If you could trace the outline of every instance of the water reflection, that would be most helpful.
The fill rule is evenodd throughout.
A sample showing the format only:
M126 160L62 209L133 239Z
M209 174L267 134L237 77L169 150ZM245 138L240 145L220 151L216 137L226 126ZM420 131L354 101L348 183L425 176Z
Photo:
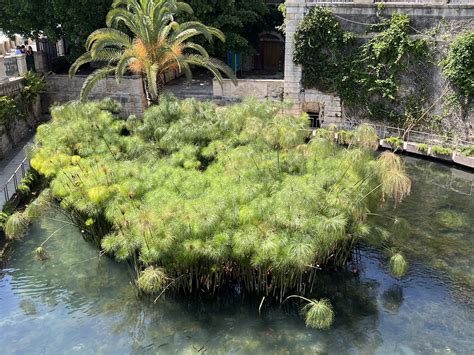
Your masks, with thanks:
M472 256L474 249L472 234L474 202L471 197L448 188L441 190L440 185L462 189L463 182L445 183L454 176L452 170L425 162L410 161L409 170L414 180L412 196L398 208L381 211L398 222L389 224L397 245L408 255L411 265L408 277L395 281L384 268L385 255L371 249L363 249L359 260L345 272L320 275L314 297L329 297L336 311L335 325L328 331L317 331L306 328L297 308L289 304L280 307L265 303L260 316L258 310L260 299L227 296L211 301L198 297L167 297L154 304L148 300L137 298L135 290L131 285L128 268L104 257L99 258L96 249L82 240L80 232L71 226L64 227L60 236L51 239L46 246L51 259L45 263L34 261L33 250L62 223L47 218L34 225L27 237L16 245L11 260L0 276L0 340L9 345L1 353L78 353L82 354L207 353L239 354L368 353L472 353L474 349L474 324Z

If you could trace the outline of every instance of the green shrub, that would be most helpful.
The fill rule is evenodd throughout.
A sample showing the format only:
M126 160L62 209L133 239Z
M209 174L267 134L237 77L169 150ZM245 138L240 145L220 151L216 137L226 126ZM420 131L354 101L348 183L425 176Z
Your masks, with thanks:
M354 138L354 133L350 131L342 130L341 130L337 132L338 137L337 139L339 144L343 144L347 145L351 144Z
M444 75L454 84L456 85L462 95L466 97L471 97L474 93L474 31L470 30L462 33L458 35L452 44L449 51L448 56L442 63L443 71Z
M9 127L13 121L15 121L18 111L17 105L14 99L10 97L6 96L0 96L0 125L4 126Z
M466 146L461 148L461 154L467 157L474 157L474 145L470 145L472 146Z
M391 137L385 138L384 141L390 145L393 149L397 149L403 146L404 140L398 137L392 136Z
M453 151L451 148L439 146L432 146L431 151L433 153L439 155L450 155L454 152Z
M424 143L421 143L416 145L417 150L424 153L428 152L429 145L428 147L428 145Z

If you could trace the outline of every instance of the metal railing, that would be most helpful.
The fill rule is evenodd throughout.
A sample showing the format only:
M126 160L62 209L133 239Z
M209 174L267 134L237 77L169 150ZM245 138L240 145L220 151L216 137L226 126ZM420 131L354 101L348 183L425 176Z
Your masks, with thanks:
M463 140L463 139L444 136L432 133L413 130L407 130L402 128L368 123L364 123L372 127L373 127L380 139L385 139L391 137L395 137L404 138L405 142L424 143L434 145L457 147L462 147L474 145L474 141ZM356 129L359 124L357 123L346 123L344 124L335 125L337 129L352 130Z
M0 187L0 211L4 204L14 198L15 195L18 190L18 186L20 185L21 181L25 176L30 167L29 159L25 157L8 180L4 186Z

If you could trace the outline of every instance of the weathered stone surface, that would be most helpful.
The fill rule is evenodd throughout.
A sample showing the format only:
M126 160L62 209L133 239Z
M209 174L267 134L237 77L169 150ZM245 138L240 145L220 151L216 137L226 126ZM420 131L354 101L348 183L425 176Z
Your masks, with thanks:
M302 74L302 68L293 62L294 40L293 40L297 27L304 16L313 6L330 7L332 11L337 17L344 29L366 36L367 24L377 22L377 4L373 4L371 0L362 0L352 3L322 3L315 0L286 0L287 24L285 54L285 73L284 98L295 104L288 112L297 114L319 106L321 111L320 116L327 123L339 123L346 119L363 121L365 117L355 117L353 113L345 110L343 104L337 96L313 90L305 90L301 84ZM436 29L441 42L449 43L460 31L474 28L474 4L446 4L445 0L437 0L430 4L408 3L384 3L383 15L387 17L394 13L404 13L411 17L411 25L419 32ZM461 113L444 117L444 104L442 100L432 108L432 114L443 117L441 124L443 130L453 132L462 137L468 138L474 135L474 113L470 112L467 116ZM432 79L430 97L430 101L434 102L442 94L447 82L442 78L441 69L436 67L436 72L429 74ZM443 26L445 32L439 33ZM443 58L436 58L436 62ZM362 1L370 3L359 3Z
M92 91L89 98L93 100L97 100L109 97L120 102L123 106L124 114L127 115L134 114L139 116L143 115L146 105L146 99L141 78L135 76L133 77L127 77L123 78L122 82L119 86L114 78L108 78L99 82ZM60 104L79 99L81 89L86 78L87 77L78 75L70 79L67 75L50 75L46 77L47 88L50 104L58 103Z
M239 79L236 87L230 79L224 79L222 87L217 80L213 80L213 93L214 97L229 98L236 98L243 99L247 97L254 97L258 99L268 99L281 100L283 97L283 92L284 80L258 79Z

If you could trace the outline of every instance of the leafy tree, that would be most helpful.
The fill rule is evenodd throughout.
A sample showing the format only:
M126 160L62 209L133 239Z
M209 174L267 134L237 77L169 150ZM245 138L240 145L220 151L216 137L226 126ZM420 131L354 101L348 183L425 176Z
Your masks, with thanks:
M89 36L86 43L87 52L77 59L70 69L70 76L74 75L82 64L93 62L107 62L106 66L96 70L87 78L81 92L81 99L85 99L95 84L109 75L114 74L119 83L127 70L144 76L150 101L157 102L161 84L160 75L170 70L182 71L189 79L192 75L190 65L205 67L222 83L222 72L233 79L232 70L219 60L211 58L202 45L189 41L194 37L203 35L210 43L214 37L222 41L226 40L223 33L216 28L207 26L197 21L192 21L181 23L175 22L175 15L180 12L192 13L192 8L186 3L173 0L115 0L106 18L107 28L98 29ZM126 27L130 34L120 31L120 26Z
M194 18L205 23L221 29L227 37L226 46L216 46L212 49L213 53L220 55L224 54L226 49L230 49L239 52L252 54L255 50L255 46L258 39L258 34L265 30L274 30L276 26L281 25L282 21L282 17L275 7L268 6L264 0L186 0L194 9Z
M112 0L46 0L39 1L23 0L0 0L0 29L9 34L17 33L27 37L36 37L42 34L53 40L61 38L65 38L70 47L68 56L70 60L75 60L83 51L83 47L87 37L92 31L102 26L104 22L107 11L110 7Z

